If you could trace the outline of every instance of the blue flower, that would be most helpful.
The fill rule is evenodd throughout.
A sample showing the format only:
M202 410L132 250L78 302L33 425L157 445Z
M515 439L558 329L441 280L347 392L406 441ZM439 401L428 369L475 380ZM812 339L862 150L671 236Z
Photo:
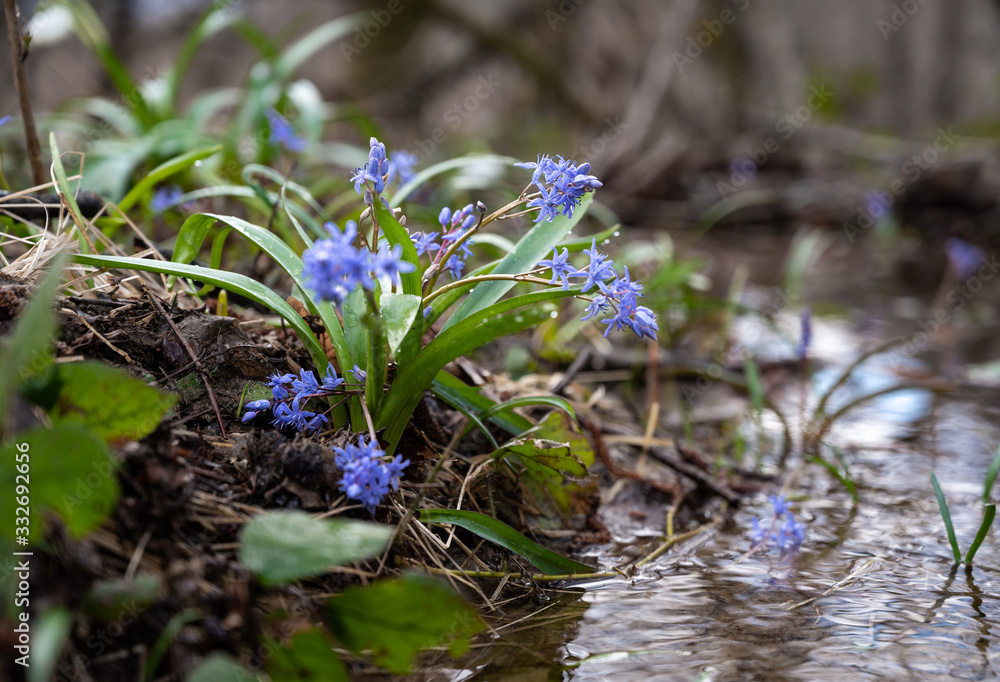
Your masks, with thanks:
M564 247L562 254L558 254L556 249L553 249L553 257L550 259L544 259L539 261L538 266L547 267L552 270L552 278L549 284L555 284L557 280L561 280L563 290L568 290L569 284L567 276L575 275L577 271L572 265L568 263L568 249Z
M425 253L429 254L440 249L440 245L435 242L439 233L435 231L425 235L423 232L416 232L410 235L418 256L424 255Z
M799 344L797 350L798 359L803 360L806 358L812 339L811 316L811 310L808 305L802 308L800 325L801 327Z
M784 495L769 495L768 500L772 505L774 517L778 517L789 513L789 506Z
M539 155L537 162L515 163L515 166L533 170L532 179L541 196L528 202L527 208L539 208L539 213L534 222L554 219L558 211L569 218L585 194L602 186L601 182L590 173L591 168L589 162L577 165L573 161L567 160L560 156L553 158L547 155Z
M12 119L11 115L8 115L1 118L0 119L0 126L2 126L6 124L6 123Z
M957 238L951 237L945 241L945 249L950 267L957 277L963 282L974 274L982 261L984 253L976 246Z
M582 290L585 293L595 286L604 292L608 291L604 281L611 279L617 279L617 273L613 265L613 261L608 259L606 255L600 253L597 249L595 237L590 249L584 249L584 253L590 257L590 263L582 269L572 274L573 277L586 277Z
M334 223L326 223L325 227L331 235L329 239L318 240L312 247L303 254L303 268L302 275L305 285L312 290L320 300L332 301L339 306L350 292L359 285L370 290L374 289L374 281L372 277L372 257L370 251L354 247L353 242L357 233L357 224L350 220L342 233Z
M161 213L173 206L176 202L183 194L183 190L178 185L168 185L157 188L154 193L150 205L150 210L154 213Z
M356 382L365 382L367 377L367 371L361 370L359 366L355 364L352 370L350 370Z
M383 461L384 451L378 448L374 440L367 444L363 435L359 437L357 445L349 444L344 448L334 447L336 465L342 472L342 479L338 488L350 498L361 502L370 513L374 514L376 507L389 492L398 489L399 479L409 462L397 455L389 462Z
M260 411L270 409L271 404L270 401L264 399L252 401L244 406L247 410Z
M292 389L296 395L296 398L303 396L311 396L319 393L319 383L316 376L311 370L307 370L303 368L300 371L299 377L292 381Z
M806 525L796 521L787 501L783 495L770 495L768 499L772 506L772 517L767 520L752 519L752 528L750 534L752 546L759 547L769 545L778 549L782 558L789 558L799 551L805 539ZM766 531L763 527L767 524Z
M398 244L389 247L387 242L383 241L380 245L379 249L372 260L372 273L377 278L387 278L395 284L401 283L401 275L414 271L416 266L402 259L402 246Z
M386 185L398 179L400 185L406 184L415 175L414 168L419 160L416 155L405 150L397 150L389 160L389 166L386 181Z
M269 142L273 144L277 144L283 147L290 152L300 152L304 151L306 147L306 143L304 139L296 134L293 128L287 119L274 109L271 108L266 111L266 115L270 131Z
M447 270L454 280L460 279L464 265L464 261L457 255L452 255L445 264L444 268Z
M354 184L356 192L363 195L366 188L379 195L384 191L386 180L390 169L390 165L386 155L385 145L378 141L375 137L371 137L369 159L367 163L357 169L351 179Z
M332 363L328 363L326 374L322 382L321 387L324 391L331 392L335 391L345 380L342 378L338 377Z
M269 383L272 389L272 395L275 401L279 401L288 397L289 393L286 386L296 379L296 375L292 374L286 374L282 375L274 374L269 379Z

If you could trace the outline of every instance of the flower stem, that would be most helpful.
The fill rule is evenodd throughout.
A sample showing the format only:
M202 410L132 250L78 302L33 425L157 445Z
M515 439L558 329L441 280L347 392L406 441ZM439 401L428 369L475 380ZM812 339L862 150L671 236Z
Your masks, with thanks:
M448 284L440 288L424 297L422 305L425 307L434 299L447 292L468 284L486 281L505 281L528 282L553 286L548 280L524 274L517 275L501 274L488 274L462 279Z

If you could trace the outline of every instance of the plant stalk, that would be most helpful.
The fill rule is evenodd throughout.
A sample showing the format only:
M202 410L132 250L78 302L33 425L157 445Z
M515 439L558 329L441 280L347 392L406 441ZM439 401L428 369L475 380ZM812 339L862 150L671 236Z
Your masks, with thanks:
M4 0L4 7L11 53L15 86L18 95L28 155L34 184L39 185L46 183L46 177L42 160L41 149L34 118L24 63L27 55L24 51L23 39L20 30L16 0Z

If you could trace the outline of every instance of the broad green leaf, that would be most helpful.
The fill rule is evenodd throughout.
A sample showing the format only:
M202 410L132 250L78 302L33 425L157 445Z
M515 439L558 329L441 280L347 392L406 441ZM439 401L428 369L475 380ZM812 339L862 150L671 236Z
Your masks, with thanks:
M347 682L349 678L347 671L339 656L332 649L332 644L326 632L317 627L294 634L289 647L283 647L273 639L268 642L275 654L266 662L267 671L272 679L284 682Z
M575 209L571 217L559 215L552 221L535 224L529 232L519 240L513 251L507 254L492 270L492 274L520 274L529 271L537 266L538 261L549 256L556 245L580 222L593 200L593 192L586 195ZM496 302L516 284L512 281L491 281L478 284L442 328L446 330L476 312Z
M152 432L160 423L164 415L176 402L176 396L147 385L122 371L95 361L59 364L58 369L61 386L58 401L52 416L56 423L73 423L90 428L94 433L109 442L125 439L138 440Z
M278 295L264 285L244 275L225 271L177 263L130 257L120 257L77 254L73 259L78 263L112 269L127 269L154 272L188 278L222 287L246 297L269 308L282 317L294 329L312 357L317 367L325 367L327 363L325 352L302 317Z
M421 309L422 298L417 295L405 294L383 293L380 300L381 310L390 355L393 359L404 338L411 328Z
M208 147L193 150L179 155L161 164L152 170L136 184L132 188L119 203L119 208L124 214L144 195L150 191L156 185L169 177L185 170L198 161L206 158L222 150L222 145L213 145Z
M409 418L425 390L430 386L437 373L449 362L501 336L518 332L531 327L550 317L554 310L550 305L536 305L528 310L508 312L511 308L505 307L512 301L505 301L468 318L464 323L440 334L398 373L386 395L376 418L376 429L387 428L383 438L388 442L390 451L395 448ZM531 294L518 298L527 299Z
M340 519L320 520L300 511L275 511L258 516L246 525L241 532L240 561L261 578L265 584L280 584L325 573L331 567L369 558L384 550L393 532L391 527L366 521Z
M27 537L31 543L38 544L43 540L45 514L50 511L62 518L71 534L77 538L98 526L115 507L119 491L114 462L104 442L87 428L63 423L51 429L37 428L18 434L16 442L0 449L0 489L6 491L0 497L0 516L11 520L0 531L4 537ZM18 491L18 484L27 487L30 506L29 516L16 512L17 501L25 496ZM29 474L20 474L17 468L16 457L20 453L15 444L27 449ZM30 519L29 523L15 525L15 516ZM14 528L28 527L30 533L17 535Z
M534 498L537 506L542 512L541 516L554 524L557 520L568 521L571 517L572 494L581 488L576 482L588 475L587 465L577 456L569 443L532 437L517 439L505 444L491 455L495 459L504 461L526 494Z
M0 364L0 422L7 413L7 406L10 396L20 383L22 373L33 359L42 357L42 353L49 347L57 327L56 318L51 308L51 303L61 278L66 256L60 255L51 261L50 269L41 282L35 289L27 306L16 321L10 334L0 342L3 358Z
M419 512L419 520L426 523L445 523L459 526L514 553L522 556L546 575L565 575L594 573L594 568L560 555L537 544L506 524L486 515L471 511L444 509L426 509Z
M366 365L361 369L367 369L366 363L369 343L369 332L370 320L365 319L368 314L367 303L362 289L357 287L347 295L342 305L343 328L348 352L350 357L361 365ZM352 367L341 364L342 371L346 371Z
M227 654L215 652L208 655L186 678L186 682L260 682L260 677L242 667L232 658Z
M415 271L401 275L401 293L416 296L422 296L422 290L421 271L416 251L408 232L399 222L393 213L383 205L381 201L376 200L373 204L374 212L385 238L393 245L401 246L403 260L413 265ZM399 365L404 367L410 363L420 350L423 331L422 325L413 325L409 330L399 345ZM423 306L418 303L418 309Z
M418 188L430 179L445 172L466 166L488 164L511 166L520 160L512 157L487 154L476 154L442 161L419 172L395 193L389 201L391 206L399 206Z
M48 609L41 614L36 623L32 623L33 635L32 633L30 665L26 671L26 682L49 682L54 679L54 673L71 630L74 618L73 614L69 609L59 607ZM13 658L20 657L18 652Z
M337 638L352 651L359 655L368 650L374 651L374 662L396 674L407 673L416 654L423 649L447 644L451 654L456 657L468 649L471 637L485 628L474 608L448 585L423 574L410 572L398 579L380 581L369 586L350 589L328 601L326 612L330 626Z

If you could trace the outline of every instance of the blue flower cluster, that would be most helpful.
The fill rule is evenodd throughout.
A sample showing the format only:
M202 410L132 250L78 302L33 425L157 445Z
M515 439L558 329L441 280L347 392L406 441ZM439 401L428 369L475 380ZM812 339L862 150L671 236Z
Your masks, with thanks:
M586 192L599 188L603 185L596 177L590 174L591 167L589 163L577 164L560 156L553 158L547 155L539 155L536 162L514 163L515 166L533 170L532 180L541 195L525 204L529 210L536 208L540 210L534 222L549 221L554 220L558 211L569 218Z
M328 421L326 415L303 409L310 399L332 394L344 383L344 379L337 376L332 364L328 364L324 378L321 383L312 371L302 369L298 375L289 373L282 375L274 374L269 379L272 392L273 401L263 400L252 401L245 406L247 411L242 418L242 422L247 422L257 417L260 412L270 410L274 418L273 423L277 428L290 426L305 433L309 433L318 429Z
M351 499L360 501L370 513L374 514L376 508L384 496L392 490L398 490L400 476L405 468L410 462L397 455L390 461L384 461L385 452L377 447L376 440L366 443L364 436L359 436L358 445L349 445L345 448L334 448L336 465L343 472L339 489Z
M414 266L402 259L402 248L398 244L390 248L384 240L375 254L368 249L355 247L354 242L357 237L357 223L349 220L342 232L333 222L324 225L331 237L317 242L303 254L303 268L302 275L305 285L313 291L319 300L332 301L339 307L346 297L358 286L370 291L374 290L376 280L384 278L394 283L399 283L402 274L413 271Z
M647 307L638 305L638 298L643 296L641 283L632 281L627 267L623 267L624 274L620 277L612 261L598 251L595 238L590 249L583 249L591 261L580 271L568 262L568 250L564 248L561 254L554 248L552 258L539 261L539 266L552 270L551 284L561 281L564 291L569 288L568 278L584 278L582 289L583 294L597 286L597 292L591 301L582 320L586 321L600 314L612 314L601 321L608 326L604 334L606 338L612 329L618 330L631 329L637 336L655 339L658 327L654 313Z
M456 241L477 224L479 217L485 210L485 204L481 207L470 203L460 210L452 212L447 206L441 210L438 217L442 232L433 231L427 234L415 232L410 235L419 256L426 254L430 257L434 252L438 252L438 259ZM472 254L469 247L475 243L472 239L465 241L443 266L455 280L460 278L465 262ZM440 243L436 243L440 234Z
M751 533L751 538L754 548L769 545L778 548L782 557L789 557L798 552L805 538L806 527L804 523L796 522L787 502L784 496L771 495L768 499L773 508L773 516L765 529L762 522L756 518L752 519L753 529Z
M269 142L283 147L290 152L301 152L305 150L306 146L306 142L301 136L297 135L289 121L273 108L266 110L266 115L270 131Z
M380 194L384 191L390 170L390 164L387 157L385 146L374 137L371 137L369 159L366 165L359 167L351 178L357 192L365 196L365 188L376 195Z
M385 180L386 185L390 184L397 179L400 185L406 184L415 174L414 168L419 160L416 155L404 150L399 150L394 152L393 156L389 161L389 166L387 176Z

